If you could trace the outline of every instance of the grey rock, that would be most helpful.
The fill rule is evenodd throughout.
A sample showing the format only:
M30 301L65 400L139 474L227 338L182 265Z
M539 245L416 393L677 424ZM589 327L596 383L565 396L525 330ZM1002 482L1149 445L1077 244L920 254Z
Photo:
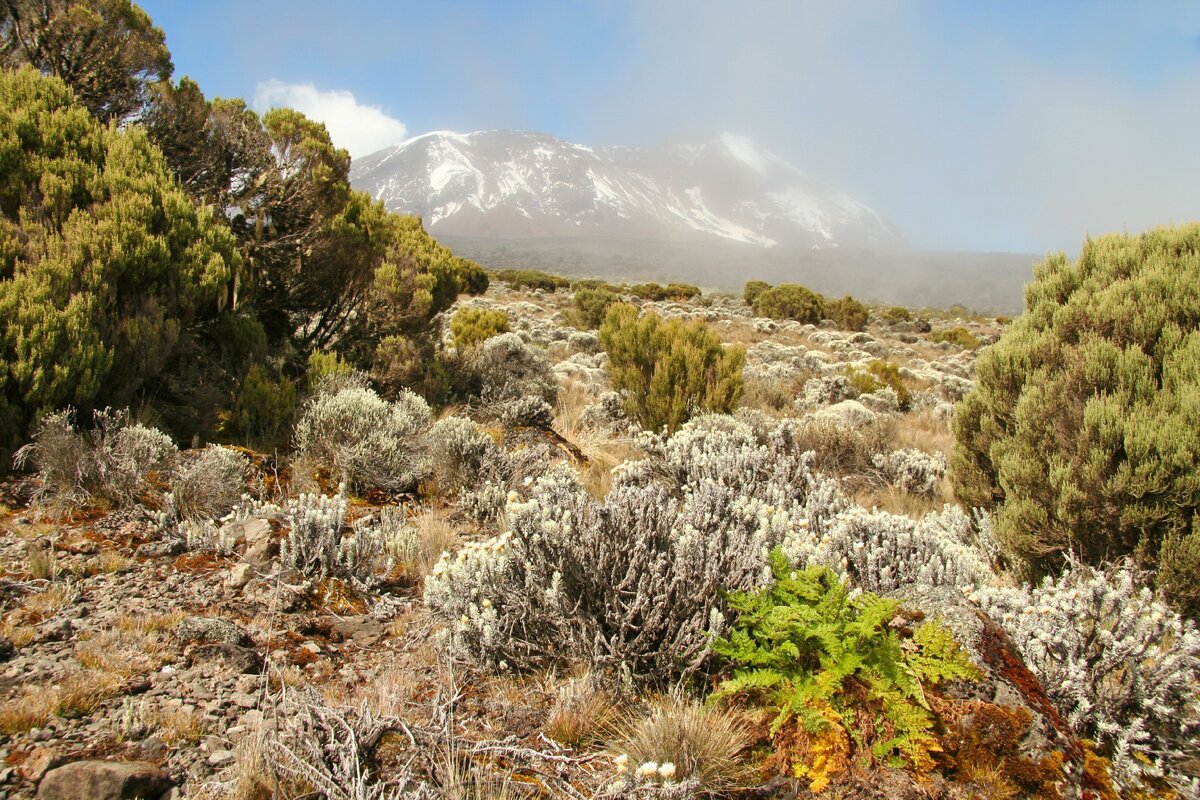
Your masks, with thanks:
M181 621L177 629L177 634L181 640L188 642L215 643L243 646L251 643L248 635L236 625L230 621L214 617L189 617Z
M93 800L132 800L136 798L156 798L171 788L172 782L169 776L156 765L145 762L77 761L54 769L48 772L39 785L37 797L43 800L79 800L84 797Z
M262 658L258 652L250 648L228 643L199 644L188 652L189 663L193 666L210 664L216 667L218 672L228 674L246 674L259 672L262 664Z

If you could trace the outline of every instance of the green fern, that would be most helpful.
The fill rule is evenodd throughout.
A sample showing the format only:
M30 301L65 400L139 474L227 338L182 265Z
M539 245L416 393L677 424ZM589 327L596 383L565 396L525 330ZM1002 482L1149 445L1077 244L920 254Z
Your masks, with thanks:
M725 596L738 619L728 638L715 641L713 650L731 663L732 675L719 686L713 698L740 697L777 712L769 730L774 737L793 721L813 737L828 733L833 723L823 709L831 708L845 724L843 732L860 748L866 748L866 738L852 724L865 696L868 711L874 713L877 736L870 744L870 755L889 764L906 763L918 772L929 769L938 746L932 731L934 720L924 689L946 679L976 679L979 673L946 628L936 621L923 624L909 635L906 625L892 625L898 616L899 602L867 593L852 595L834 573L820 566L794 571L778 547L768 557L774 579L770 585L750 592L731 592ZM796 763L795 774L814 774L812 764Z

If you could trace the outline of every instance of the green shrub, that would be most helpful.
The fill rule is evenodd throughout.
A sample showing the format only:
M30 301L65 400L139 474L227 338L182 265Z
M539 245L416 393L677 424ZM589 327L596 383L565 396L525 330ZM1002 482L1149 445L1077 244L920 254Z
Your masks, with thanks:
M853 755L895 766L906 763L920 773L933 767L933 753L940 750L935 734L935 721L923 688L947 679L974 679L980 674L943 625L931 621L918 626L911 634L893 625L900 603L865 592L852 597L844 584L828 568L817 566L795 572L778 547L769 556L774 581L766 588L728 594L729 607L739 616L729 638L716 641L714 651L733 662L733 677L723 682L715 697L741 696L777 712L768 730L796 776L808 779L811 792L822 792L834 775L848 767ZM858 726L864 712L877 723L865 729Z
M493 272L494 277L498 280L504 281L514 288L524 288L532 290L540 289L550 292L569 287L572 283L565 278L537 270L498 270Z
M352 366L335 353L318 351L314 350L310 355L308 361L307 380L308 390L311 394L319 385L328 378L349 374L354 370Z
M283 444L290 429L297 404L296 384L286 377L274 378L262 365L253 365L248 370L237 395L231 412L227 416L219 432L228 440L237 440L265 450Z
M600 288L592 289L584 288L576 291L573 301L573 309L569 317L571 323L582 329L596 329L602 324L609 308L620 300L618 295L605 289Z
M981 344L980 340L968 330L960 326L934 331L928 336L928 340L935 343L948 342L970 350L977 349Z
M615 294L620 292L620 288L601 279L582 279L573 281L570 288L577 292L583 289L601 289L606 290Z
M869 319L869 308L849 295L837 300L827 301L825 305L825 315L834 321L841 330L860 331L865 329Z
M882 311L881 316L883 320L889 323L907 322L912 319L911 313L908 308L901 306L892 306Z
M694 285L676 282L672 282L665 287L666 293L668 298L681 301L686 300L690 300L701 296L702 293L700 288Z
M869 363L864 370L860 370L852 368L847 371L847 377L852 387L860 394L869 394L886 387L894 389L900 409L907 409L910 399L910 393L900 374L899 368L895 363L878 359Z
M29 67L0 73L0 321L0 452L17 443L40 412L73 404L86 416L95 408L157 401L179 389L173 369L194 359L198 331L216 316L231 275L240 267L233 236L211 209L198 209L177 184L162 155L139 127L107 127L95 120L61 80L44 77ZM185 405L195 397L171 397Z
M1196 515L1200 507L1200 424L1200 224L1156 230L1137 236L1113 235L1087 241L1075 263L1060 254L1043 261L1026 291L1026 309L978 359L976 388L959 404L955 418L956 446L951 463L957 494L966 505L995 507L994 530L1007 553L1027 563L1033 575L1054 572L1069 553L1091 565L1131 554L1143 568L1157 569L1159 585L1179 608L1195 618L1200 612L1194 589L1200 583Z
M745 284L743 292L743 299L749 305L753 306L757 297L765 291L772 288L770 284L761 280L751 280Z
M716 334L700 321L664 320L651 312L639 317L637 307L620 302L610 308L599 333L602 346L608 355L613 387L625 394L629 414L647 429L674 431L695 413L702 411L727 413L736 407L743 389L742 370L746 352L739 346L725 349Z
M822 296L802 286L794 284L782 284L776 287L764 290L758 294L753 303L754 310L757 315L777 319L790 319L805 323L818 324L825 316L825 304Z
M460 349L470 348L492 337L509 331L508 316L504 310L466 307L461 309L454 314L450 326L455 346Z

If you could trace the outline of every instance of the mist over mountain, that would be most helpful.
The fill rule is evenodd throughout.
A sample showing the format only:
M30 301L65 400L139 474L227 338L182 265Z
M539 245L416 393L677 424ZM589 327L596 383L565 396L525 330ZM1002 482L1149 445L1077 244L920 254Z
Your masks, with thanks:
M767 247L857 248L901 246L903 241L875 211L841 192L820 183L748 138L725 133L704 141L683 142L660 148L589 147L533 132L496 130L462 134L433 131L354 162L352 177L355 186L384 201L390 210L421 214L431 234L512 239L607 236L669 241L721 240Z
M1021 254L932 254L913 251L886 217L845 193L823 183L746 137L725 133L653 148L591 147L528 131L491 130L463 134L441 131L424 134L354 161L351 172L352 185L383 201L389 210L421 216L428 230L466 256L495 267L539 268L574 275L626 279L686 280L711 288L737 290L749 278L801 282L823 292L856 294L867 299L923 305L962 304L975 308L1010 312L1020 308L1021 288L1031 275L1032 256Z

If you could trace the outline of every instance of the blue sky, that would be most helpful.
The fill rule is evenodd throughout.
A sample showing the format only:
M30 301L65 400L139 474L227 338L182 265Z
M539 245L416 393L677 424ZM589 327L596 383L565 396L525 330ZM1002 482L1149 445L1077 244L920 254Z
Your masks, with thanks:
M361 154L395 138L440 129L523 128L589 144L652 145L709 131L728 130L752 137L803 169L877 208L918 247L1033 252L1077 249L1085 235L1200 219L1200 4L1192 2L839 2L691 0L561 0L429 2L353 2L185 0L150 0L140 3L166 33L178 76L191 75L210 96L243 96L262 104L292 103L327 122L337 142Z

